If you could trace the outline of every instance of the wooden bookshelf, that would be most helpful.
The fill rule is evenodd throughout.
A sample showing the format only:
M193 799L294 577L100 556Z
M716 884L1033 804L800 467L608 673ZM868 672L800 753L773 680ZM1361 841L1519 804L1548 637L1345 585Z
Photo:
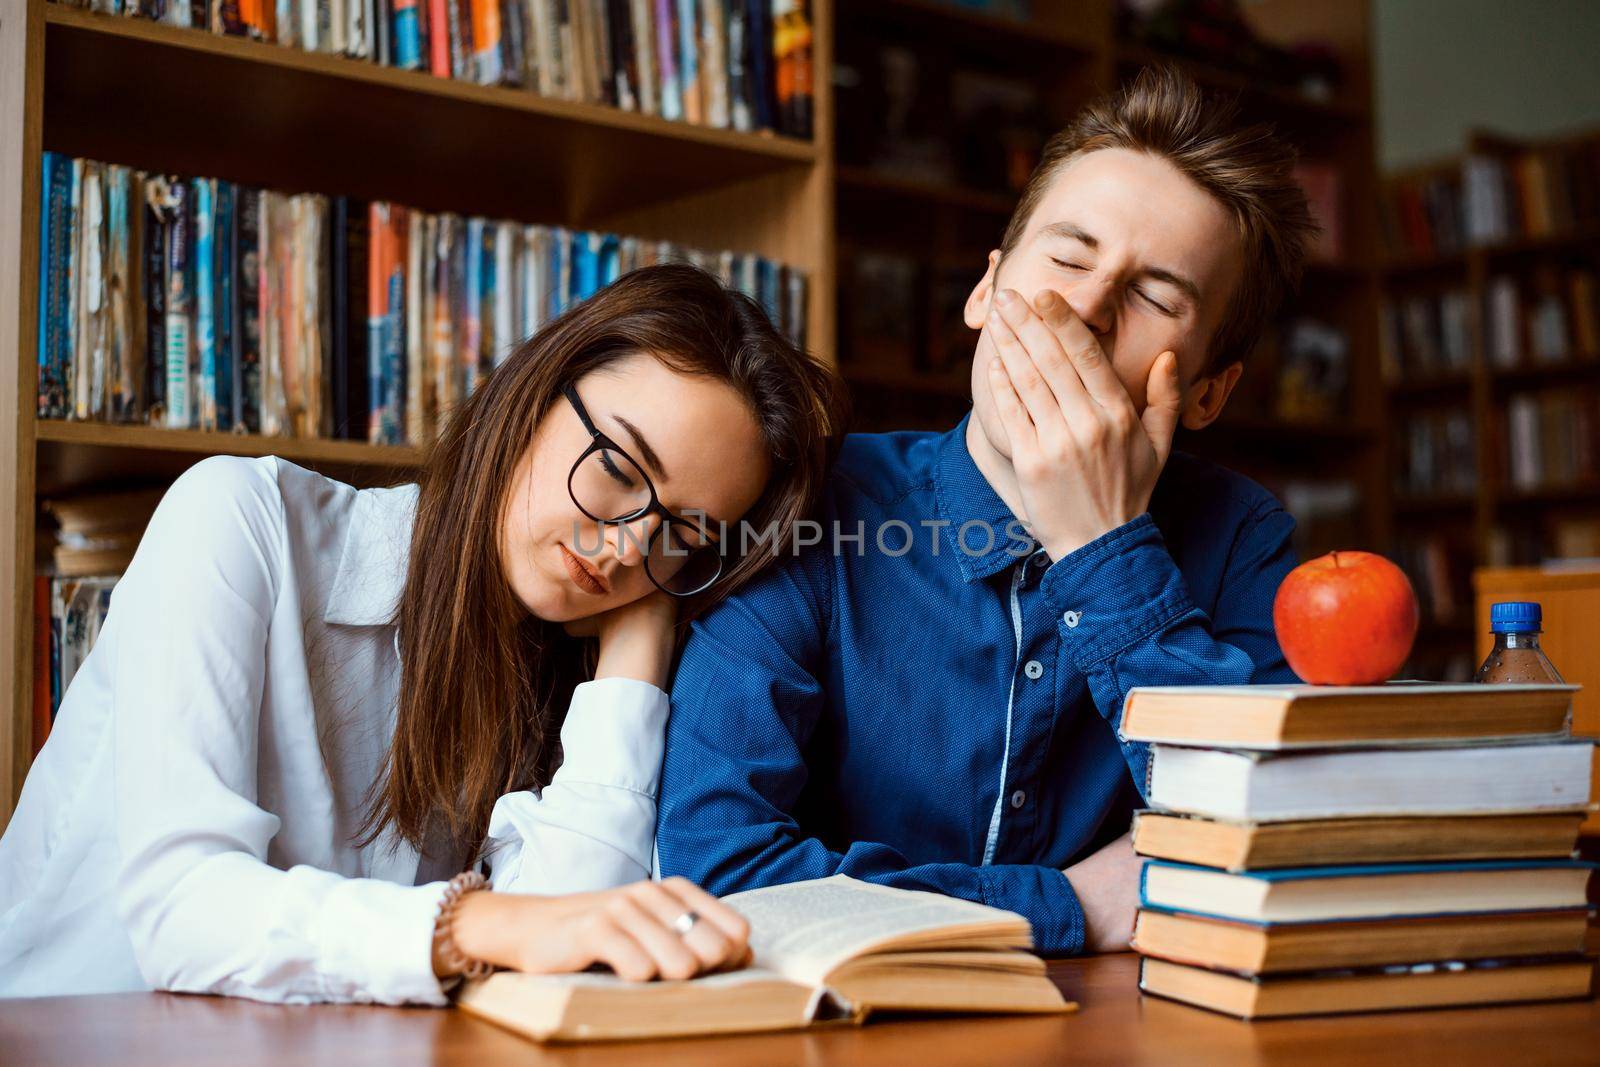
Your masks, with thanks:
M1600 223L1590 220L1568 225L1549 233L1513 236L1487 243L1429 252L1390 248L1383 254L1379 285L1385 301L1402 301L1414 295L1458 291L1467 298L1467 366L1459 372L1401 376L1385 384L1386 422L1399 433L1406 417L1420 407L1453 407L1469 412L1478 471L1471 493L1394 496L1395 540L1442 536L1470 553L1452 571L1454 600L1460 604L1472 604L1471 576L1475 567L1524 567L1541 562L1519 547L1519 542L1536 541L1549 545L1548 529L1561 516L1600 517L1600 485L1583 479L1521 488L1509 482L1505 425L1507 396L1523 392L1578 391L1600 398L1600 352L1581 351L1573 337L1571 358L1556 362L1534 362L1523 338L1523 362L1513 366L1497 366L1490 356L1486 304L1490 280L1503 274L1523 282L1544 264L1600 270ZM1470 619L1424 619L1422 638L1436 662L1477 663L1486 626ZM1514 141L1480 132L1471 137L1467 153L1551 148L1600 138L1599 129L1546 140ZM1391 174L1386 180L1386 197L1398 186L1460 177L1465 155ZM1528 314L1524 292L1521 313Z
M40 420L35 417L41 153L46 150L179 174L224 178L262 187L388 200L414 207L670 240L702 248L751 252L804 269L810 278L807 334L817 355L832 363L835 332L833 214L832 0L814 0L815 136L811 141L692 125L602 106L551 99L521 89L481 86L334 56L27 0L0 0L0 419L3 564L0 568L0 671L10 680L0 690L0 826L8 819L31 759L32 584L39 499L65 490L167 480L208 454L275 455L365 485L403 480L424 460L423 448L173 430L150 426Z
M838 8L837 52L844 65L873 49L904 45L930 69L918 77L938 77L956 60L1036 86L1048 130L1062 127L1089 99L1124 82L1145 65L1165 61L1185 70L1203 86L1238 100L1246 120L1270 122L1312 161L1336 164L1342 184L1343 251L1337 259L1308 262L1299 300L1283 318L1304 314L1336 325L1348 337L1350 381L1345 409L1314 421L1284 418L1271 396L1276 370L1267 354L1250 367L1223 420L1199 434L1180 433L1178 447L1205 454L1278 488L1289 480L1310 476L1355 484L1359 509L1353 534L1342 528L1305 539L1300 548L1308 552L1338 547L1384 548L1389 533L1383 391L1378 359L1377 182L1371 93L1369 4L1364 0L1340 0L1314 5L1285 0L1264 0L1246 5L1245 13L1263 39L1284 45L1315 37L1334 48L1346 75L1337 90L1320 99L1194 59L1171 56L1116 36L1114 0L1033 0L1030 20L1018 21L930 0L859 0ZM975 283L1015 204L1016 192L969 186L912 168L875 169L871 161L843 156L864 140L849 136L853 105L840 98L838 187L841 369L854 391L859 424L866 429L950 427L970 405L970 353L941 352L955 286L941 295L931 274L949 269ZM917 327L899 353L876 341L858 346L852 326L851 290L858 257L888 254L918 266Z

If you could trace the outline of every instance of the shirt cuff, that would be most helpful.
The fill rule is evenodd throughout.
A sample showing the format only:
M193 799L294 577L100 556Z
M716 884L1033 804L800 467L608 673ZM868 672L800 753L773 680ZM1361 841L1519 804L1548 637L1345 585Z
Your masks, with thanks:
M1041 592L1054 614L1063 645L1079 671L1087 673L1092 667L1166 628L1171 621L1194 609L1183 578L1150 514L1146 512L1053 563L1042 577Z
M982 903L1019 914L1028 920L1032 928L1035 952L1043 956L1075 955L1082 952L1085 938L1085 921L1081 905L1064 873L1053 868L1037 865L992 865L977 868Z
M329 896L318 917L318 943L326 947L329 974L362 976L347 989L330 990L340 999L366 1000L384 1004L421 1004L441 1006L449 1002L446 993L433 969L433 930L447 882L438 882L417 886L402 886L374 879L350 880Z
M615 786L655 798L658 791L669 699L665 691L644 681L617 677L589 681L576 686L561 733L563 762L555 777L567 783L581 782Z

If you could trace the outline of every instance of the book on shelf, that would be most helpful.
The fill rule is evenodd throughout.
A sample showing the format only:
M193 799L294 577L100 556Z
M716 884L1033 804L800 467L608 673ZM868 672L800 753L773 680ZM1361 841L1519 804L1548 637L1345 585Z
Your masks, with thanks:
M809 0L245 0L236 4L195 5L193 18L188 0L54 0L113 16L146 18L171 25L248 38L481 84L517 87L559 99L591 103L722 128L766 130L809 140L814 123L814 22Z
M1225 971L1259 975L1413 964L1430 961L1451 961L1580 955L1584 950L1589 917L1585 909L1409 917L1392 919L1263 924L1147 909L1138 913L1133 941L1139 953L1177 963Z
M1590 798L1592 741L1559 737L1543 742L1468 744L1375 749L1357 748L1278 752L1236 751L1157 744L1152 747L1148 798L1154 806L1231 821L1266 822L1343 817L1434 814L1445 815L1523 811L1570 811L1585 808Z
M1121 735L1124 740L1262 750L1562 736L1569 726L1571 702L1578 686L1521 684L1493 686L1400 683L1370 686L1276 685L1134 687L1124 701Z
M545 976L503 972L466 986L457 1000L461 1009L535 1040L586 1041L793 1029L831 1020L863 1023L870 1014L885 1011L1023 1013L1059 1012L1073 1010L1047 976L1043 962L1028 952L1032 935L1025 919L1009 912L932 893L895 889L836 876L737 893L723 899L750 922L753 964L741 970L682 981L629 983L605 973Z
M161 175L44 153L45 207L41 217L38 417L158 424L170 428L425 444L454 405L469 395L515 346L560 313L632 269L664 262L692 262L758 302L778 328L804 347L808 280L803 272L749 254L697 250L668 242L412 209L398 204L254 189L222 180Z
M1234 974L1146 957L1141 964L1140 987L1143 991L1247 1019L1557 1000L1588 997L1593 976L1594 962L1583 958L1427 963L1407 967L1333 971L1328 973L1272 977Z
M1132 830L1133 848L1143 856L1234 871L1325 865L1569 857L1576 850L1583 811L1452 816L1395 816L1380 818L1336 818L1274 822L1236 822L1166 811L1135 812Z

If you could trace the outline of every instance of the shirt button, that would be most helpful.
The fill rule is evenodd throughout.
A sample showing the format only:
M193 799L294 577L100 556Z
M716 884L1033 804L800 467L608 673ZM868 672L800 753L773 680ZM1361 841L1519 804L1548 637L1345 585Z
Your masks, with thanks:
M1024 673L1029 679L1036 680L1042 676L1043 672L1043 666L1038 660L1030 660L1024 666Z
M1010 802L1013 809L1020 809L1026 803L1026 793L1022 790L1017 790L1011 795Z
M1063 621L1068 628L1076 628L1080 621L1081 616L1080 612L1073 610L1069 610L1063 613Z

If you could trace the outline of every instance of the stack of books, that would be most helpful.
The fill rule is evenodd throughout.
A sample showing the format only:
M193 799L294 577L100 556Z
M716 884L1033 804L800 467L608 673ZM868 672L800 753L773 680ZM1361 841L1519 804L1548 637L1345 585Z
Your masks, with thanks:
M1246 1018L1587 997L1594 965L1584 956L1591 866L1571 858L1590 797L1592 742L1570 735L1571 685L1452 686L1400 683L1373 687L1266 686L1134 689L1126 699L1123 739L1153 743L1147 796L1156 809L1137 815L1132 842L1146 862L1135 934L1144 991Z

